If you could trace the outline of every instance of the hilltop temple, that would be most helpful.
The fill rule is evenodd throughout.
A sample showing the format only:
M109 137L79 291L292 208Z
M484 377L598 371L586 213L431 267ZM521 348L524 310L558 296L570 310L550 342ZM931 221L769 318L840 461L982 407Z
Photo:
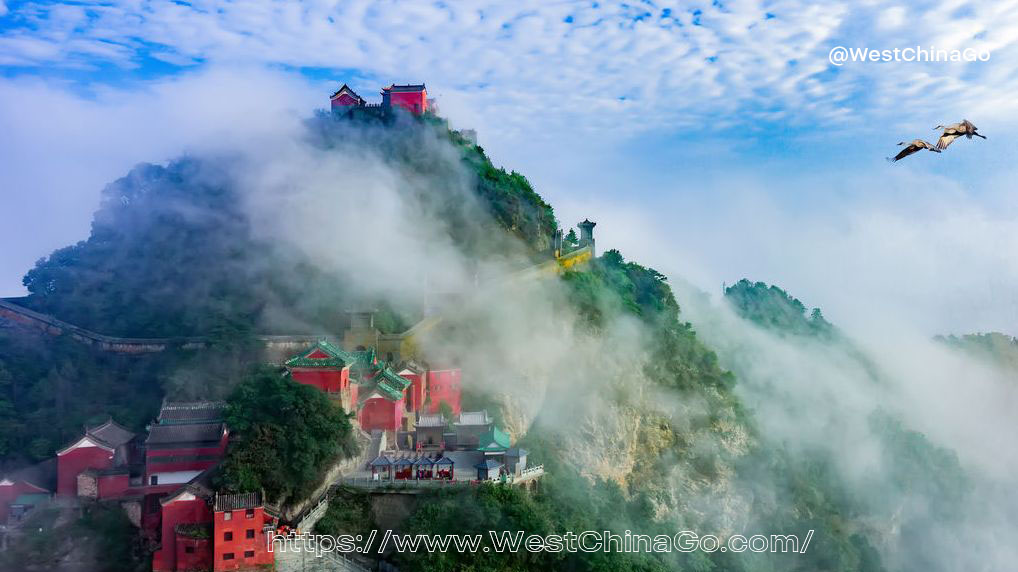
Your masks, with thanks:
M330 98L331 108L334 112L348 112L355 109L364 108L377 108L386 111L396 108L401 108L414 114L419 115L429 111L436 112L434 99L428 99L425 84L408 84L404 85L392 84L381 89L381 104L369 104L366 100L351 89L345 82Z

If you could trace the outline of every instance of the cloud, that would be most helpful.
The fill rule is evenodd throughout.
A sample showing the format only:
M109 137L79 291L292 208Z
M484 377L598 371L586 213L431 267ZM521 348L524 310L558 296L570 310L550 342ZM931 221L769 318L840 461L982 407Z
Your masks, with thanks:
M0 243L19 246L0 249L0 296L19 295L21 277L36 259L60 247L86 238L92 213L98 205L100 190L139 162L162 162L186 152L218 151L251 139L277 133L313 109L318 95L314 87L288 75L259 68L211 69L148 83L144 87L127 90L99 87L89 96L65 85L32 78L0 79L0 120L5 136L0 139L0 185L5 209L19 213L0 228Z
M372 94L380 81L426 81L439 98L462 99L468 93L472 107L501 120L480 127L498 135L536 126L572 125L610 131L639 132L649 127L693 125L707 117L726 116L726 124L845 124L856 114L896 122L913 113L964 108L1015 110L1012 94L1018 83L1008 72L1018 55L1013 31L1018 29L1018 11L1011 2L972 6L959 16L953 2L932 2L909 9L907 31L898 26L907 16L900 8L842 2L819 5L799 1L724 3L679 2L670 7L600 3L548 3L531 0L510 5L495 2L455 5L437 2L385 6L363 1L342 2L225 4L212 11L193 4L152 2L140 3L25 5L18 9L22 24L8 27L0 38L0 65L35 68L99 66L144 67L151 58L174 63L206 62L264 64L360 71L365 75L355 86ZM975 64L923 63L863 63L832 69L826 52L838 45L879 49L934 45L941 49L970 48L991 50L992 62ZM920 83L924 88L906 105L900 105L900 96Z

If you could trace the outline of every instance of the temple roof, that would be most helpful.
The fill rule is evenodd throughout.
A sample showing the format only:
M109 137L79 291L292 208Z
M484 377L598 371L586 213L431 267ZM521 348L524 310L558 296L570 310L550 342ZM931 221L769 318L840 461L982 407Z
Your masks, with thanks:
M214 503L214 511L219 512L255 508L263 505L260 493L253 492L251 493L244 493L216 495Z
M338 97L344 93L344 92L350 95L354 98L363 103L365 100L355 92L346 84L344 83L337 91L330 96L330 100Z
M164 505L171 503L183 494L190 494L197 498L204 499L210 499L215 494L212 483L219 470L217 465L203 471L168 495L160 499L160 503Z
M375 377L377 388L386 398L395 401L403 398L405 390L411 385L410 381L397 374L383 364Z
M380 455L369 463L369 466L374 467L383 467L392 465L392 461L388 457L384 455Z
M456 425L473 426L487 425L491 423L491 419L488 415L486 410L470 412L462 412Z
M90 442L96 446L103 447L114 453L120 447L135 438L135 434L109 418L106 422L90 428L86 426L84 430L84 435L56 452L58 456L68 452L80 446L88 446L85 442Z
M382 88L383 91L398 92L415 92L426 91L425 84L408 84L404 85L392 84L390 86Z
M150 445L157 444L176 444L203 443L220 441L226 426L220 422L218 423L163 425L153 425L150 429L146 444Z
M159 424L203 423L222 421L226 407L226 403L222 401L171 402L164 401L157 420Z
M303 352L291 358L284 363L287 367L296 368L342 368L353 365L363 358L363 352L348 352L323 339ZM310 358L309 356L317 350L329 356L322 358Z
M421 414L416 424L416 426L420 428L439 427L445 427L447 424L446 418L441 414Z
M85 429L87 434L102 441L106 444L114 448L118 447L128 442L135 437L135 433L118 424L111 418L104 423L91 428Z
M498 452L507 450L511 445L511 440L508 434L497 427L493 427L484 434L479 437L479 445L478 450L485 452Z

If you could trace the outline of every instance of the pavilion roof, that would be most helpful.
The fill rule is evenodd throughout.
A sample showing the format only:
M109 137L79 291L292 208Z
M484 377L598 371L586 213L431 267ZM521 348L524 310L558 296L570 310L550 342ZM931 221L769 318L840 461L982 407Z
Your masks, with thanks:
M440 459L435 462L435 465L453 465L455 464L453 460L446 456L442 456Z
M393 464L391 459L385 455L380 455L369 463L369 466L375 467L379 467L390 466Z

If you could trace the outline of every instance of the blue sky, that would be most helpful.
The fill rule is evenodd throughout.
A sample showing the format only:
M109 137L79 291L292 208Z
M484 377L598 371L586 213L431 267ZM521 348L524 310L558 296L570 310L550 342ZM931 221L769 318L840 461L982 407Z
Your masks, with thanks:
M384 83L424 81L454 126L477 128L482 144L498 162L528 175L568 224L586 217L598 220L599 245L620 247L629 256L712 291L744 276L778 283L843 323L859 323L890 313L922 331L1018 330L1018 264L1009 253L1018 251L1013 130L1018 106L1018 2L799 2L385 2L29 2L0 0L0 169L3 206L22 214L0 230L0 295L20 294L20 277L36 258L85 236L101 187L140 161L158 161L276 128L279 122L325 105L330 90L345 81L371 99ZM833 67L827 57L834 46L883 50L919 46L990 53L987 62L849 62ZM990 140L957 142L941 156L925 153L892 166L883 161L902 139L934 138L934 124L971 119Z

